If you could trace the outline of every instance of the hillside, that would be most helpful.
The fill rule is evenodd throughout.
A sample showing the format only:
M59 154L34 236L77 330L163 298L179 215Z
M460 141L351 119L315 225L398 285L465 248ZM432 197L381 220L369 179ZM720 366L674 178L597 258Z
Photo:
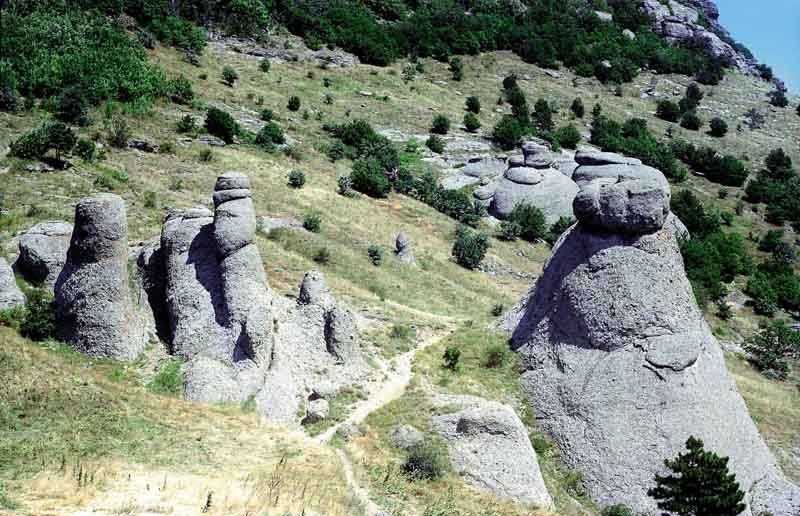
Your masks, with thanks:
M73 152L62 170L52 152L41 160L12 157L12 143L53 116L56 90L13 112L0 112L0 256L15 260L21 234L41 220L73 221L76 203L95 192L112 192L125 200L132 265L139 245L159 235L169 210L211 206L217 177L231 171L248 175L258 227L255 240L271 290L280 303L294 303L306 271L321 270L334 297L353 311L370 380L330 398L330 417L305 427L267 422L252 399L218 405L181 400L180 358L171 357L165 344L153 338L138 359L129 363L86 357L49 338L40 343L19 334L19 315L4 312L0 329L1 422L0 433L0 508L13 514L373 514L424 515L601 514L577 473L563 465L557 444L542 430L519 382L520 359L507 350L507 337L496 332L497 320L526 295L553 251L547 242L498 239L497 221L484 219L476 225L492 237L479 270L463 268L450 255L459 221L412 196L394 192L384 198L340 194L338 178L351 174L354 159L329 159L335 140L328 125L362 119L392 140L402 166L418 178L428 171L441 179L456 175L468 158L515 154L492 145L492 128L513 110L504 97L503 79L514 73L531 107L541 97L553 107L555 127L573 124L588 143L595 103L613 121L642 118L659 143L682 139L741 159L753 180L772 149L782 148L796 165L800 162L800 117L795 111L799 99L790 97L787 109L769 105L767 94L776 87L760 78L729 68L718 85L702 85L704 96L696 111L706 123L718 116L730 127L724 138L689 130L655 116L659 99L681 100L692 76L645 71L618 85L563 67L556 71L526 62L508 49L461 56L463 79L454 80L451 64L424 56L413 62L400 55L384 66L359 63L340 48L330 51L343 66L326 65L312 56L306 42L274 26L269 38L260 42L213 33L205 48L188 60L186 51L161 42L146 50L146 61L171 78L186 78L194 98L179 104L162 95L129 102L101 99L89 104L87 125L72 124L76 136L96 143L101 159L83 159ZM514 408L528 433L554 506L549 512L501 500L468 484L451 467L439 480L419 481L402 474L406 454L391 437L398 425L413 425L442 451L446 445L432 429L431 417L456 411L463 394L500 401ZM745 292L749 274L738 274L726 283L724 301L733 314L720 318L717 300L708 300L703 314L726 351L725 359L756 425L788 478L800 483L800 396L796 361L782 380L765 376L736 350L769 318L757 313ZM685 180L671 182L673 200L684 190L692 191L706 209L716 208L733 216L722 231L737 234L756 265L770 255L758 246L761 236L779 226L767 222L765 206L744 201L744 187L723 186L691 171ZM189 114L200 127L212 106L231 114L243 130L231 145L209 145L205 128L179 133L179 122ZM269 151L255 143L268 108L289 142ZM436 154L424 146L435 114L451 120L444 153ZM480 131L468 132L460 124L470 95L480 99ZM393 252L399 232L410 240L417 266L407 267ZM441 366L446 348L460 348L460 366L453 371ZM359 428L350 440L326 430L345 421ZM760 129L747 128L743 118L752 108L765 115ZM797 311L782 303L772 318L791 320ZM319 232L297 228L312 214L319 215ZM587 115L577 119L570 108L575 98L582 98ZM302 189L289 185L290 171L304 172ZM274 219L292 219L294 227L269 231ZM147 24L133 19L125 31L132 38ZM782 239L796 248L790 215ZM231 87L221 79L227 66L238 76ZM501 356L498 367L486 366L491 350ZM34 289L18 274L17 280L29 297ZM287 106L291 96L300 98L297 111ZM372 261L377 245L383 259ZM123 131L123 145L112 142Z

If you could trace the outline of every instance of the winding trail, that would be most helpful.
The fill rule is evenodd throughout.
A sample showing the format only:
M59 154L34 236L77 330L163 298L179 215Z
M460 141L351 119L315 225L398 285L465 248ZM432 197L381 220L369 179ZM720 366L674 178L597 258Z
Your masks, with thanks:
M414 348L392 359L381 364L381 373L387 376L388 380L374 386L364 400L360 401L346 419L334 425L315 438L321 444L329 443L336 432L342 425L349 424L357 425L365 420L369 414L379 409L402 396L411 382L413 365L416 354L447 337L453 333L454 329L450 327L445 330L432 335L423 340ZM342 464L347 484L364 507L366 516L376 516L382 513L380 507L371 500L368 490L359 484L356 478L353 465L346 452L338 448L336 452Z

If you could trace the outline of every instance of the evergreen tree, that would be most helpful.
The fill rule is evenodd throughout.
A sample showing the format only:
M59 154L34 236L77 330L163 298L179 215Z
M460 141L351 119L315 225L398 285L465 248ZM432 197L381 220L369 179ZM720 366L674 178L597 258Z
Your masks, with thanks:
M737 516L747 507L742 501L745 496L734 476L728 469L728 458L718 456L715 452L705 450L703 441L690 436L686 443L687 453L678 455L674 460L667 459L664 463L673 473L665 476L655 475L656 486L648 491L648 495L657 500L659 509L671 512L681 516Z

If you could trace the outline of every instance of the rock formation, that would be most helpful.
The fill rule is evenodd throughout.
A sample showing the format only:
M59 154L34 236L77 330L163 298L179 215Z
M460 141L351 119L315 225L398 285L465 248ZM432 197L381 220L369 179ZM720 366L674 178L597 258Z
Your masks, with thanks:
M19 240L19 257L14 265L26 280L34 284L40 284L52 290L66 262L68 250L73 229L73 225L63 221L44 221L36 224L21 236Z
M401 232L397 235L395 243L395 253L402 262L408 264L416 263L412 249L410 240L406 234Z
M25 297L17 285L15 277L12 268L4 258L0 256L0 310L12 309L21 306L25 303Z
M449 458L454 468L468 483L491 492L501 498L545 508L551 507L553 503L542 478L536 454L530 442L526 428L511 407L496 402L482 401L481 403L452 414L441 415L432 417L432 429L444 437L448 445Z
M126 209L123 200L115 194L98 194L81 200L77 205L75 212L75 223L65 265L55 285L55 310L58 335L60 339L70 344L78 350L92 356L128 360L134 359L144 347L146 341L143 329L134 310L130 295L127 255L128 251Z
M656 512L655 502L646 494L655 473L664 473L663 460L678 455L690 434L705 440L707 448L727 457L754 511L769 510L775 515L789 516L800 512L800 491L785 480L760 436L725 366L722 352L696 305L674 234L661 226L668 220L669 195L656 180L624 179L602 179L586 184L574 204L579 222L559 239L539 281L512 322L514 349L522 355L526 368L521 379L542 426L554 437L568 466L581 472L594 500L603 505L624 503L637 512Z

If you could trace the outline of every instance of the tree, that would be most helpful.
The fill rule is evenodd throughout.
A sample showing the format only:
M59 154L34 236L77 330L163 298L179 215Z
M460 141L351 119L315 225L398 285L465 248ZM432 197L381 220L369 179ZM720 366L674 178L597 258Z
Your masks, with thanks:
M576 118L583 118L585 113L585 108L581 98L575 98L572 103L570 108L572 112Z
M658 102L656 114L657 117L670 122L676 122L679 120L681 112L680 107L675 102L665 99Z
M578 129L574 125L570 124L557 129L552 138L562 146L562 147L570 149L575 149L581 140L581 135Z
M431 133L445 135L443 134L447 134L450 128L450 122L449 118L442 114L438 114L434 116L430 130Z
M710 122L710 134L715 137L724 137L728 130L728 127L725 121L718 117L714 117Z
M475 114L471 112L467 112L464 117L463 122L467 131L475 132L481 127L481 123Z
M476 269L480 264L484 257L489 246L488 236L483 233L476 233L463 226L459 226L456 232L456 239L453 245L452 254L458 264L469 269Z
M694 111L689 111L684 113L681 119L680 125L684 128L690 130L699 130L702 125L702 121L700 119Z
M299 110L301 105L300 97L296 96L291 96L288 101L287 106L288 109L295 112Z
M519 227L519 231L518 236L524 239L532 242L544 237L548 229L545 217L541 209L533 205L523 203L514 207L509 216L509 221Z
M222 71L222 82L231 87L232 87L239 78L238 74L233 68L229 66L225 66Z
M47 136L49 147L55 150L56 155L56 159L61 160L62 154L69 154L77 142L77 138L71 129L63 123L57 122L48 125Z
M357 159L354 163L350 178L354 189L372 197L381 198L387 197L391 190L391 183L379 159L368 157Z
M461 81L463 78L463 64L462 60L458 57L453 57L449 63L449 69L452 73L452 77L454 81Z
M703 441L692 436L686 442L687 453L680 454L674 459L665 459L664 464L672 473L665 476L655 475L656 487L649 489L647 494L658 501L658 508L682 516L736 516L745 510L744 494L734 476L728 469L728 458L718 456L715 452L705 450Z
M471 96L466 99L466 110L476 115L480 113L481 107L480 99L476 96Z
M552 109L547 101L541 98L536 101L533 114L535 126L541 131L545 132L549 132L553 130L555 126L552 117L553 113Z
M494 143L504 150L512 150L518 145L525 131L516 117L506 115L497 123L493 129L492 136Z
M231 115L226 112L214 107L207 110L205 121L205 127L209 134L219 137L228 144L233 143L235 135L238 129L237 124Z
M779 88L773 91L768 94L770 104L773 106L783 108L787 107L789 103L784 90Z
M747 339L744 343L743 348L749 355L750 362L761 371L779 379L785 379L789 372L789 359L800 357L800 334L790 328L781 320L762 324L759 331Z

